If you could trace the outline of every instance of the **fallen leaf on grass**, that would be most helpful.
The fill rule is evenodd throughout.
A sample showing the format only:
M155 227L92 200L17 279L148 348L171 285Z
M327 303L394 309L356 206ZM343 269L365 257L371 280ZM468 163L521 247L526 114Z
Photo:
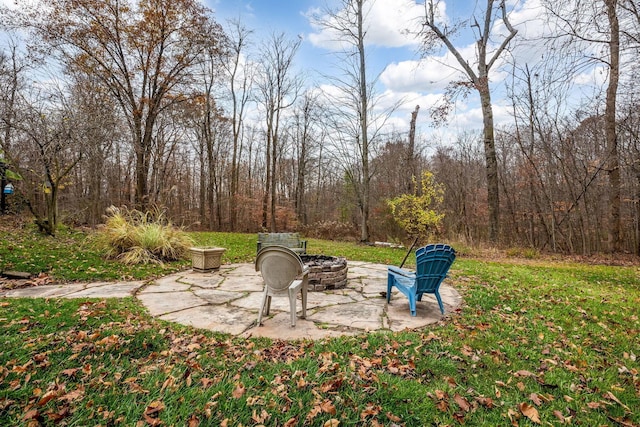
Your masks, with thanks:
M558 410L554 410L553 413L556 418L563 424L565 423L565 418L563 414Z
M517 377L535 377L537 376L533 373L529 371L525 370L520 370L516 372L513 374Z
M492 408L495 406L493 399L489 397L485 397L481 396L475 398L476 401L487 408L491 409Z
M440 400L447 399L448 397L447 393L441 390L438 389L434 391L436 399Z
M626 411L631 412L630 408L626 405L621 402L617 397L610 392L606 392L604 395L604 397L610 400L612 400L614 401L623 407Z
M529 397L532 402L537 406L541 406L543 402L542 401L540 397L537 393L531 393Z
M361 412L360 417L363 422L367 417L372 416L377 416L380 412L381 408L380 406L369 403L363 411Z
M238 399L242 397L246 391L246 390L243 384L242 383L238 383L232 393L232 397L236 399Z
M335 415L337 412L335 407L331 401L327 400L324 400L320 405L320 409L321 407L322 411L331 415Z
M158 426L162 424L162 421L158 418L160 413L166 406L160 401L154 401L148 405L143 415L146 422L153 426Z
M631 421L625 418L625 419L618 417L614 417L608 416L609 419L624 427L638 427L638 424L635 424Z
M338 427L340 423L339 420L335 419L330 419L323 424L323 427Z
M50 422L57 423L69 415L70 410L68 407L64 407L57 411L49 411L46 413L47 417Z
M28 410L23 416L22 420L25 421L31 420L35 419L39 417L39 413L37 409L30 409L32 410Z
M449 384L449 386L453 388L456 387L457 383L455 379L455 378L449 376L445 376L443 379Z
M73 391L67 393L61 396L58 400L63 401L72 402L80 399L84 396L85 390L84 386L81 385L80 387Z
M203 388L208 388L215 383L215 381L209 378L204 377L206 378L200 378L200 383L201 383Z
M519 408L523 415L530 419L533 423L539 424L541 423L538 412L536 408L524 402L519 404Z
M436 405L436 406L439 410L443 412L447 412L449 408L449 406L448 401L444 400L440 400Z
M519 426L518 421L521 417L520 413L510 408L509 408L507 412L511 425L516 427Z
M386 417L391 421L395 423L398 423L402 421L402 420L400 417L396 416L390 412L386 412Z
M588 402L587 405L588 408L593 409L598 409L605 406L604 405L602 402Z
M266 412L266 410L262 409L261 413L259 415L256 410L253 411L252 416L252 420L259 424L263 424L266 421L271 417L269 413Z
M320 390L324 393L330 392L332 391L336 391L342 386L343 382L343 378L339 377L336 379L334 379L327 382L321 385Z
M470 409L470 405L466 398L456 393L454 396L454 400L458 405L463 412L468 412Z
M62 375L70 376L70 377L75 375L75 373L81 369L77 368L70 368L62 371L61 372Z
M38 402L38 406L43 406L53 399L56 398L59 392L58 390L52 390L47 392L42 396Z

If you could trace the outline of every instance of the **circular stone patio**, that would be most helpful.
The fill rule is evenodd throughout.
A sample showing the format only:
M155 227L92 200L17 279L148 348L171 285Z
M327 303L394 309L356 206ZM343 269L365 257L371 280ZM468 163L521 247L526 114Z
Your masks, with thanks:
M96 298L124 297L133 295L140 300L153 316L168 321L224 333L247 337L268 337L276 339L315 339L344 335L354 335L377 330L397 331L421 328L443 319L434 296L425 294L422 301L417 303L417 317L410 316L407 298L394 289L390 304L386 304L387 266L357 261L348 261L348 284L344 289L308 292L307 319L297 318L295 328L290 326L288 297L273 297L269 316L263 317L263 326L257 327L256 323L264 285L260 273L256 272L253 264L223 264L218 271L206 273L189 270L177 273L148 282L107 282L79 284L50 285L0 291L0 297ZM445 314L455 310L461 303L461 296L445 281L439 290L445 306ZM302 309L298 300L297 309Z

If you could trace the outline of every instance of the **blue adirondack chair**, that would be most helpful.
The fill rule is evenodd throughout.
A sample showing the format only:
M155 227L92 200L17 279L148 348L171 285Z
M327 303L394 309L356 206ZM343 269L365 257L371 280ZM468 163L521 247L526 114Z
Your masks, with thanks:
M410 312L412 316L416 316L416 301L421 301L423 293L429 293L434 294L439 305L441 313L444 314L444 308L441 297L439 293L439 288L441 284L446 277L450 267L455 259L455 251L451 246L444 244L431 244L416 250L416 273L412 272L393 266L388 266L387 302L390 302L392 288L395 287L409 299Z

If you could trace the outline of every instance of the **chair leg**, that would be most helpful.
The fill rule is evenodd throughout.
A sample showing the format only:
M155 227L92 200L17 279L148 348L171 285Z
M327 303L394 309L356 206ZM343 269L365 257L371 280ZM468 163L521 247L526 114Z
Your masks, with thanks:
M386 299L387 303L390 303L391 292L393 285L393 281L394 281L393 277L389 274L388 273L387 288Z
M301 318L306 319L306 313L307 299L308 285L305 280L305 282L303 282L301 296L302 294L302 314Z
M445 312L442 300L438 291L436 291L435 294L437 301L438 302L441 313L442 314L446 313Z
M291 318L291 326L295 328L296 322L296 290L292 289L289 289L290 312Z
M267 295L266 303L266 307L265 314L268 315L269 315L270 311L270 307L272 298L271 295Z
M409 294L408 299L409 297L409 301L411 316L415 317L416 315L417 317L416 299L416 295L412 294Z
M267 288L265 286L265 289L263 293L263 296L259 311L257 325L260 326L262 325L262 318L264 311L265 313L265 307L267 316L269 312L270 300L271 296L268 296Z

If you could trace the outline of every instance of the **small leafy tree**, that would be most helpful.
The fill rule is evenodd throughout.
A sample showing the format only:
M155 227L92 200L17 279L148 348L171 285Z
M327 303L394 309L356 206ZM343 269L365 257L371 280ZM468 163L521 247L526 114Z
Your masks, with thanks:
M424 171L421 176L420 185L416 185L416 180L415 176L412 178L415 190L413 194L403 194L387 201L392 213L393 218L398 224L408 235L416 237L427 236L435 229L439 226L444 217L444 213L440 213L436 210L443 200L444 190L442 185L436 182L432 173L428 171Z

